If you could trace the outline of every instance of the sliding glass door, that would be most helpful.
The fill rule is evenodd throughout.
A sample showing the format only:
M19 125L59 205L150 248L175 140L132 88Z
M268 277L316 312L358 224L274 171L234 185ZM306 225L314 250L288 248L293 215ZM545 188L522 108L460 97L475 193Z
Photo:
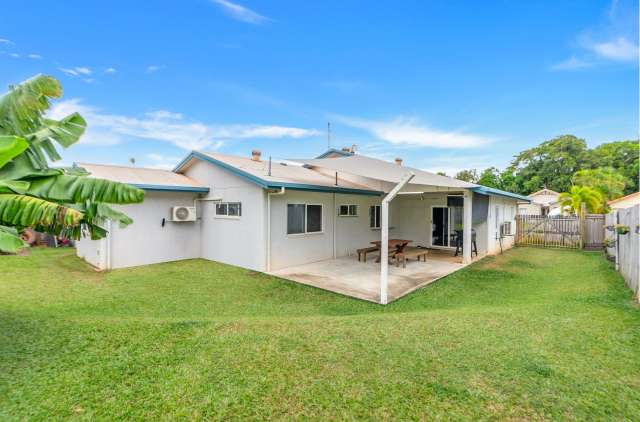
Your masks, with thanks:
M455 247L455 230L462 230L463 214L463 207L454 206L452 207L432 207L432 230L431 245L438 247Z

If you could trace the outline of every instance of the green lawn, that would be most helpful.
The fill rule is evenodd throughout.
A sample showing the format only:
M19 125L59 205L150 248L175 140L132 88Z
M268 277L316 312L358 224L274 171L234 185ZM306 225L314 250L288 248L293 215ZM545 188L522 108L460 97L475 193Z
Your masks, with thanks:
M35 249L29 256L0 256L0 420L125 419L174 420L253 418L258 419L312 419L583 420L637 420L640 416L640 311L620 277L598 253L520 248L495 258L488 258L385 307L348 298L249 271L200 259L97 274L75 257L72 250Z

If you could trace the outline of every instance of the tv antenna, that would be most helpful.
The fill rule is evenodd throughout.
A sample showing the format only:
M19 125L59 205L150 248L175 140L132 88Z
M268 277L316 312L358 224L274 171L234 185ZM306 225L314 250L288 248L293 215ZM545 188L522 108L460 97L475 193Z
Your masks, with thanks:
M330 149L331 147L331 129L330 122L327 122L327 148Z

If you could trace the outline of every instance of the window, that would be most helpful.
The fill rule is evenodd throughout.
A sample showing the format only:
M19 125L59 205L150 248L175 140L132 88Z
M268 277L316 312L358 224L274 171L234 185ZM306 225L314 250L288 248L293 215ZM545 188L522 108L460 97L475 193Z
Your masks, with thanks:
M241 217L241 202L230 202L226 203L216 203L216 216L235 217Z
M340 205L338 211L338 215L341 216L357 216L358 214L358 206L356 205Z
M322 232L322 205L310 204L287 204L287 234L293 234L316 233Z
M381 220L381 206L379 205L374 205L370 207L370 227L373 228L380 228Z

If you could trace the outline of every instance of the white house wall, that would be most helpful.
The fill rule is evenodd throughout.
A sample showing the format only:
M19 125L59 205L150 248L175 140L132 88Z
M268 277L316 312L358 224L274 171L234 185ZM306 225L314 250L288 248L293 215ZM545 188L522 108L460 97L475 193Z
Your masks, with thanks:
M514 199L496 196L490 196L489 207L489 215L487 227L488 231L488 253L493 254L500 253L500 245L499 241L500 233L500 225L502 222L511 221L512 234L515 234L516 226L515 217L517 210L517 201ZM506 249L511 248L514 244L515 236L507 236L502 239L502 249Z
M333 207L333 193L326 193L292 190L287 190L283 196L272 196L271 201L271 270L279 269L333 258L333 217L331 211ZM322 233L317 233L287 235L287 205L291 203L321 204L323 208L322 215Z
M113 223L106 238L98 240L84 238L76 242L76 254L98 269L115 269L200 257L200 228L198 222L171 222L171 206L193 206L197 194L182 192L162 192L146 191L143 203L137 204L113 206L126 214L135 221L124 229ZM163 218L165 222L164 228L162 224Z
M197 194L184 192L162 192L146 191L144 203L121 206L116 207L132 218L134 223L124 228L120 228L116 223L112 224L111 241L111 268L119 268L196 258L200 257L200 222L171 222L171 207L176 206L193 206ZM166 224L161 227L163 218Z
M266 222L265 218L266 206L266 194L262 188L226 170L206 162L196 161L185 171L186 175L210 188L209 196L203 198L221 198L223 202L241 202L242 214L240 218L215 216L215 202L207 201L198 201L198 214L202 228L201 239L201 257L207 259L260 271L266 271Z
M106 244L109 239L105 238L98 240L92 240L89 238L84 238L76 242L76 255L81 258L91 265L99 269L107 269L106 255L107 253Z
M336 202L335 213L338 214L338 206L343 205L358 205L358 214L356 217L350 216L336 216L336 254L338 257L343 256L351 256L357 254L357 249L372 246L370 242L381 239L380 229L370 228L370 206L381 204L381 196L375 196L336 194ZM394 227L395 217L394 212L390 211L390 226Z

